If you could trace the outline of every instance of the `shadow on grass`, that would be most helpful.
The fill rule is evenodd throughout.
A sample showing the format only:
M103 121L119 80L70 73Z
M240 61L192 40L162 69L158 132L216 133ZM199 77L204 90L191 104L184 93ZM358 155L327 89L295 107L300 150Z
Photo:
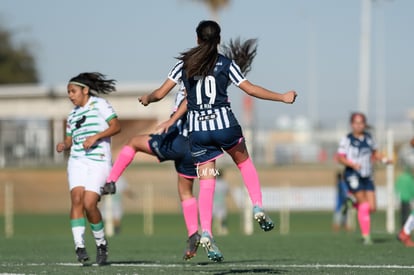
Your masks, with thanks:
M144 265L156 265L160 263L156 261L140 261L131 260L127 261L109 261L105 264L101 266L121 265L133 265L131 266L137 265L135 266ZM86 262L81 265L81 266L86 267L97 266L96 262Z
M242 273L251 274L285 274L289 271L280 269L262 268L251 268L249 269L235 269L220 271L214 271L213 275L217 275L236 274L244 274Z

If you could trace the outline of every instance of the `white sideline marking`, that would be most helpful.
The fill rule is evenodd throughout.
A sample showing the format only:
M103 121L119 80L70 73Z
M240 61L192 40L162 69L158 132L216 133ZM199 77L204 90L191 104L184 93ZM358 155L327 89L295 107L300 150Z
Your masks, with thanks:
M322 268L335 268L342 269L340 268L359 269L414 269L414 265L363 265L341 264L273 264L247 264L242 267L257 268L311 268L315 269ZM189 266L193 267L198 266L197 263L189 264L165 264L131 263L110 263L109 267L110 266L121 267L146 267L153 268L168 267L172 268L177 267ZM51 266L55 265L62 266L82 266L78 263L65 263L37 263L15 264L1 264L0 266L4 267L25 266ZM221 265L225 264L228 267L240 268L241 266L238 264L226 264L224 261ZM96 264L92 264L92 266L99 266ZM202 266L206 265L199 265Z

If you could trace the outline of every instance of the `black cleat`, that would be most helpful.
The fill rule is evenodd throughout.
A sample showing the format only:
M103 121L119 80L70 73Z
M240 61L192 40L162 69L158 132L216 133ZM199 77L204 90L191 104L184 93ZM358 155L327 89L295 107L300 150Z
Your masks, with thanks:
M96 261L99 266L106 265L107 263L108 249L107 244L103 245L102 243L101 245L97 246L97 252Z
M89 260L89 257L87 253L85 248L78 247L77 249L76 247L76 252L77 258L79 262L83 263Z
M187 246L184 253L183 259L185 260L189 260L195 256L198 248L200 244L200 240L201 236L196 232L188 238L187 242Z
M102 187L101 188L101 195L106 195L111 194L111 195L116 193L116 189L115 182L108 182Z

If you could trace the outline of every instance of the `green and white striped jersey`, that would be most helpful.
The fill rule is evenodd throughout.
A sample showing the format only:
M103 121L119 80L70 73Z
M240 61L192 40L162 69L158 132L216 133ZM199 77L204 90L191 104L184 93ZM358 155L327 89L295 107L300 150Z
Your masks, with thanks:
M87 158L96 161L111 161L111 138L109 137L98 140L90 149L86 150L83 147L83 143L87 137L94 135L105 130L109 127L108 122L112 119L117 117L115 111L107 100L96 96L90 96L88 102L83 106L76 106L71 112L68 117L66 128L66 135L72 137L72 144L70 153L70 157L75 158Z

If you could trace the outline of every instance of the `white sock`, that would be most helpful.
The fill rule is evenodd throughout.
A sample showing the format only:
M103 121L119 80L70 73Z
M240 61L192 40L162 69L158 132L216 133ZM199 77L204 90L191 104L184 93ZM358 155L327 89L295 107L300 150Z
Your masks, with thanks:
M403 228L404 232L408 235L410 235L412 230L414 229L414 215L410 215L407 219L405 223Z
M102 221L101 221L97 224L90 224L91 226L92 232L95 239L96 243L97 246L104 245L106 245L105 235L104 230L104 226Z
M72 227L72 232L74 240L75 246L75 248L83 248L85 247L84 236L85 230L85 226L75 226L77 227Z

